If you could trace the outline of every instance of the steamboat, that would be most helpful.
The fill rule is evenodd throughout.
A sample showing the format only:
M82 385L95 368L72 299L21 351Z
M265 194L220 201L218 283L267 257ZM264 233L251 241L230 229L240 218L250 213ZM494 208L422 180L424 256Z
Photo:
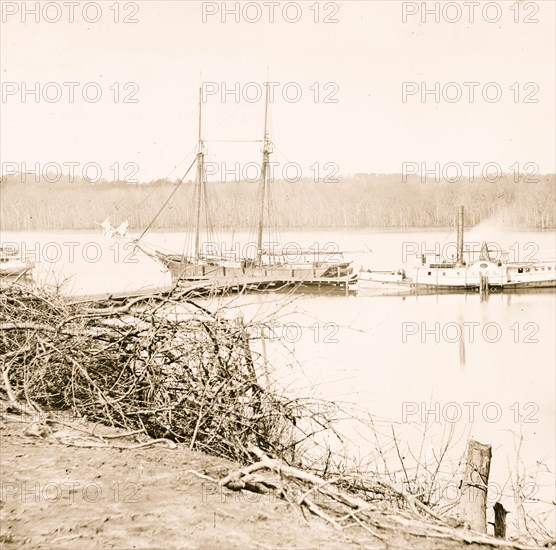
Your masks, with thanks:
M455 260L447 260L436 254L422 254L409 276L403 269L396 271L382 271L362 270L359 275L359 287L401 289L406 288L436 291L457 291L514 290L548 288L556 288L556 263L554 259L522 262L510 261L508 252L503 252L498 259L491 257L486 241L482 244L479 258L468 261L464 260L464 208L460 207L458 212L457 233L457 255Z

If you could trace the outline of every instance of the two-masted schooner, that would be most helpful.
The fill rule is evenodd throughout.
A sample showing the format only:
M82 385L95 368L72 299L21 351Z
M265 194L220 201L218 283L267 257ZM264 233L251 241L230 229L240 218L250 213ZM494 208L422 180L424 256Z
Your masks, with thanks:
M262 160L259 184L257 232L255 254L249 257L237 257L237 255L212 255L204 253L201 241L201 209L203 202L203 195L206 199L205 146L202 134L202 88L199 89L198 145L195 159L196 169L194 200L194 247L192 252L180 254L164 252L144 246L139 239L135 242L136 246L170 270L174 281L186 282L203 281L215 281L225 286L246 284L252 287L303 285L338 285L346 289L350 288L357 282L357 274L353 269L351 261L346 261L343 252L336 252L313 250L273 250L264 247L263 236L265 224L265 211L269 210L270 158L273 148L269 133L269 84L265 83L265 103Z

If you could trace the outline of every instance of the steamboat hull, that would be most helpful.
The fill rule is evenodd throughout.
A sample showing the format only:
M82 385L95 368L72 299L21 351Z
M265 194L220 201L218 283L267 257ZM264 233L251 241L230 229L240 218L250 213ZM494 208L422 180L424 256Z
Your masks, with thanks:
M364 274L360 274L359 283L360 288L391 290L408 290L417 289L426 291L449 292L454 292L479 291L487 287L490 291L508 291L532 289L545 289L556 288L556 279L551 278L543 279L521 280L517 281L497 278L493 279L486 278L482 280L469 280L458 282L419 282L410 277L399 278L399 280L374 278L366 278Z
M543 281L529 281L513 282L509 282L503 286L503 289L511 290L532 289L539 289L556 288L556 280L545 280Z

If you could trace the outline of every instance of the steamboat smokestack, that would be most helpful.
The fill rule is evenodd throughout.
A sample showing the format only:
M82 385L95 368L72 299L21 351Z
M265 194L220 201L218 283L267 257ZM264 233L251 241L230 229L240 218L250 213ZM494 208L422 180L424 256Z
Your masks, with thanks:
M457 261L458 265L463 265L464 261L463 255L464 247L464 207L460 205L458 213L457 234Z

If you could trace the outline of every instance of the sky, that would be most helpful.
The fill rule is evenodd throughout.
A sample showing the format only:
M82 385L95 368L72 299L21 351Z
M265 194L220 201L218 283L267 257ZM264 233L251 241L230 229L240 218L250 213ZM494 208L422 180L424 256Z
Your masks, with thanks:
M251 165L260 161L264 114L263 82L271 81L275 92L269 113L276 177L302 175L323 180L326 175L434 170L470 171L469 163L476 163L479 174L490 162L506 171L532 165L542 173L555 172L555 4L552 0L532 2L478 2L471 18L469 2L425 2L431 13L422 12L422 2L377 1L303 2L278 2L271 21L269 2L204 2L180 1L94 2L76 4L71 21L68 2L40 2L37 14L33 14L36 2L2 2L0 69L2 96L0 106L0 157L2 171L59 171L98 177L145 181L183 176L193 157L198 133L198 88L203 86L203 131L210 180L252 175ZM422 95L423 89L436 90L441 92Z

